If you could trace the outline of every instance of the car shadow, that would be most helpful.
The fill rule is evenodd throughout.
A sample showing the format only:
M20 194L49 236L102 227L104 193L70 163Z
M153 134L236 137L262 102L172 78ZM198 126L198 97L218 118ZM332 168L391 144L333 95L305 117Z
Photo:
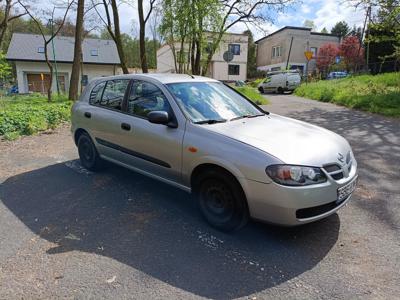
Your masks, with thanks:
M46 256L72 251L83 251L108 257L130 266L168 284L200 296L218 299L224 299L245 296L273 287L291 279L311 269L323 259L337 241L340 225L339 217L335 214L321 221L295 228L283 228L252 222L238 233L226 234L213 230L202 219L192 196L180 190L117 166L111 166L102 172L94 174L81 168L78 161L69 161L11 177L0 185L0 198L4 205L32 231L39 236L58 245L46 251Z

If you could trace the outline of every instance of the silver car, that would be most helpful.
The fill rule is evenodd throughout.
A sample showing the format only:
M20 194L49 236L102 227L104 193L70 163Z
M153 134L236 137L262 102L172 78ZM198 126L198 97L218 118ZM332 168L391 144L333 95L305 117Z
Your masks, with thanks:
M334 213L348 202L357 182L357 164L349 144L344 138L330 131L307 123L266 112L230 87L218 81L208 78L181 74L159 74L137 75L133 74L100 78L92 81L72 108L72 131L82 165L91 171L101 168L104 159L195 194L202 214L211 225L221 230L230 231L244 226L249 217L267 222L289 226L303 224L321 219Z

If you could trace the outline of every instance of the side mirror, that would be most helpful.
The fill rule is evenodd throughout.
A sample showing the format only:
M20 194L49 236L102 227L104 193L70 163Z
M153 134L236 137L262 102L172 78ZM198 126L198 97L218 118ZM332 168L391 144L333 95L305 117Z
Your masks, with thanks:
M150 123L166 125L168 125L168 124L170 120L168 113L165 111L151 111L147 116Z

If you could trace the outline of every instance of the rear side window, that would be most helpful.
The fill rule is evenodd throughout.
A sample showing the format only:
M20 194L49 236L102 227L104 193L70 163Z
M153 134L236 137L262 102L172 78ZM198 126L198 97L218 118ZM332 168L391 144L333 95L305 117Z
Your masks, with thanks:
M99 105L100 103L103 91L106 84L106 82L102 82L94 87L91 92L90 96L89 103L95 105Z
M104 107L115 110L122 110L122 104L124 97L126 89L129 83L129 80L110 80L105 83L101 83L92 90L90 99L90 103L94 105L98 105Z

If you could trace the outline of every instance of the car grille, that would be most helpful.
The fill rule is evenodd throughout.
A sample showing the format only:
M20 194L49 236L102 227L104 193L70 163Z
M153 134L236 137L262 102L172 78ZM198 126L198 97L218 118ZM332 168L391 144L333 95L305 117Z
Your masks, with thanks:
M323 166L323 169L335 180L339 180L345 177L344 170L345 167L348 175L348 173L350 173L352 166L352 162L351 155L350 151L346 156L346 162L342 167L338 164L334 163Z

